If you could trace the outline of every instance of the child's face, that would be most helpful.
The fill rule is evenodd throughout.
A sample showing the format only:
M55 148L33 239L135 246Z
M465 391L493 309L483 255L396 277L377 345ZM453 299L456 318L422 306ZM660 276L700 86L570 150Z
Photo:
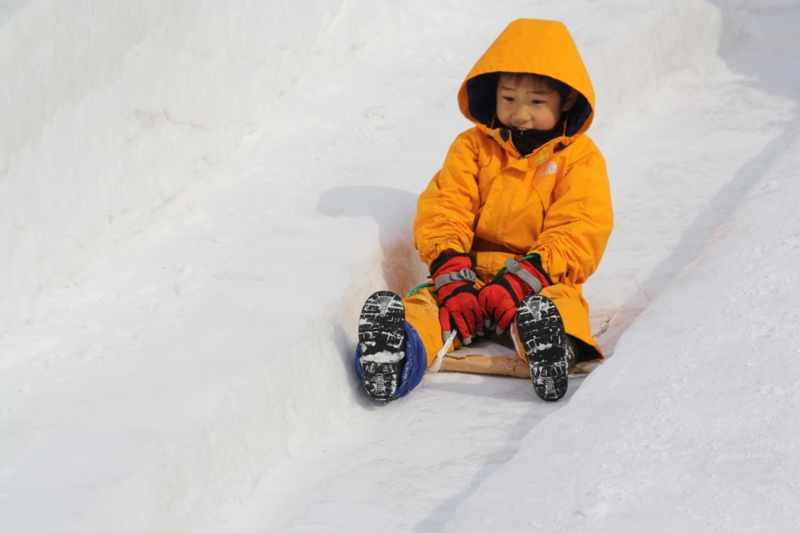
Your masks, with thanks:
M574 100L571 95L567 102L562 104L560 95L555 91L537 83L529 77L523 77L518 83L515 75L501 74L498 82L496 111L498 120L505 126L521 130L549 130L555 127L562 113L572 107Z

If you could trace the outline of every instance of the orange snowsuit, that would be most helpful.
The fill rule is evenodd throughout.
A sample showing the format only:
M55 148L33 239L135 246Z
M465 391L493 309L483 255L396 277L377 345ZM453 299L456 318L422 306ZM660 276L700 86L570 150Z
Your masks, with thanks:
M419 198L414 227L415 245L423 262L429 265L446 249L470 253L475 259L479 288L493 279L508 257L536 253L553 284L539 293L553 300L563 318L566 332L584 343L591 358L603 357L590 331L588 305L582 295L582 285L598 267L613 226L613 213L604 158L586 133L594 116L594 94L589 77L574 43L565 26L559 22L525 19L512 22L476 63L461 86L458 95L460 110L475 126L460 134L451 146L442 167ZM568 113L563 136L553 139L522 158L505 128L495 120L496 85L489 85L489 74L501 72L542 74L566 83L579 92L578 101ZM406 318L420 335L427 352L429 366L443 345L435 293L428 287L405 299Z

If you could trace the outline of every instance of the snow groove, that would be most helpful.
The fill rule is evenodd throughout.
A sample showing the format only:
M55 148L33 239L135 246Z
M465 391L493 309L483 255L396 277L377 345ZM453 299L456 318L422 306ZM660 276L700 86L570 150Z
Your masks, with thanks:
M688 386L678 379L635 380L635 376L659 376L672 354L658 351L660 369L629 360L688 327L670 307L649 310L620 344L619 353L558 405L536 404L528 381L435 374L404 400L379 407L363 396L352 369L358 312L367 294L384 287L402 294L425 277L409 238L415 200L457 132L467 126L455 108L455 90L476 57L513 17L561 18L575 35L595 84L599 105L592 135L607 157L619 222L602 267L586 288L587 298L601 311L643 308L642 293L656 295L691 258L752 177L749 173L730 191L729 176L754 159L757 171L776 150L771 144L796 117L795 102L745 86L715 52L723 31L719 8L704 0L552 3L515 0L486 13L485 2L308 2L299 4L134 2L121 12L83 0L60 3L44 0L23 6L0 30L0 74L16 72L23 58L39 58L25 80L45 79L56 59L70 72L60 85L39 84L0 128L0 257L0 332L1 455L18 459L0 464L0 522L12 531L49 531L471 531L505 512L513 530L526 516L515 493L487 509L481 498L505 482L562 490L564 510L580 524L600 524L613 505L600 475L576 496L542 470L572 477L577 455L631 450L636 440L614 440L615 414L624 412L643 442L661 434L644 417L675 424L680 414L642 400L652 391L666 405ZM608 473L626 498L625 465L614 461L591 472ZM575 412L604 405L607 429ZM684 376L699 365L686 355L672 376ZM685 340L685 353L709 343L698 333ZM19 87L11 83L0 102L21 102ZM782 234L780 253L794 254L792 232ZM704 205L721 194L726 200L706 218ZM78 41L53 51L52 34ZM100 50L112 47L95 66L85 50ZM639 415L625 409L640 402L655 410ZM638 452L658 460L657 448ZM748 298L743 288L729 298Z

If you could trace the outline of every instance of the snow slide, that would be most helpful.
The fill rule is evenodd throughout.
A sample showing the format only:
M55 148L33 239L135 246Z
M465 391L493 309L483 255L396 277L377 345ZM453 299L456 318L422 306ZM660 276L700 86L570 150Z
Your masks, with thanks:
M468 531L491 522L511 530L568 527L635 529L641 519L629 507L669 494L682 515L713 523L728 507L694 496L697 487L752 467L752 484L785 520L794 507L774 496L794 469L765 480L756 466L775 466L777 444L768 439L738 449L724 408L708 475L686 480L709 436L697 431L721 397L733 401L747 382L718 379L697 359L743 361L749 353L732 341L760 330L717 314L713 337L701 336L694 318L736 299L759 309L749 290L794 295L794 278L776 276L772 285L741 284L739 270L774 255L779 265L794 252L791 217L781 232L759 231L764 255L733 263L717 241L752 247L729 220L701 252L697 263L663 291L774 158L773 166L737 211L779 213L791 206L783 171L794 164L792 147L775 159L797 126L796 82L775 73L797 72L795 56L781 51L798 10L764 1L752 12L736 3L678 2L503 2L487 13L484 2L304 2L298 3L128 2L124 9L94 2L39 0L0 13L0 73L12 82L3 87L0 168L2 274L0 358L0 522L11 531ZM509 20L523 16L562 19L573 30L596 86L599 108L593 136L608 158L618 223L608 254L587 292L612 359L557 405L537 404L525 381L451 375L427 376L418 392L380 408L364 399L351 370L356 316L365 295L384 286L402 293L425 277L409 240L415 200L464 123L455 106L455 90L472 63ZM766 398L794 400L785 380L773 391L758 367L751 414L767 409ZM687 303L688 289L719 269L721 289ZM772 70L754 59L763 47L772 51ZM683 523L665 512L655 515L664 528ZM538 491L553 492L554 512L548 513ZM779 332L780 322L765 317L760 331ZM742 416L739 435L752 435L751 417ZM599 465L581 477L589 451ZM777 419L765 419L761 429L773 430ZM616 344L633 317L647 309ZM665 481L647 484L648 471ZM675 341L683 354L665 348Z

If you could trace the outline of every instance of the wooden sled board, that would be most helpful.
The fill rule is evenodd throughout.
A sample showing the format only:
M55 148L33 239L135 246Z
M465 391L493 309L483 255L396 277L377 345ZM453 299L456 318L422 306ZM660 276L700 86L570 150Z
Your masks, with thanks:
M463 346L454 351L447 354L442 360L441 371L450 372L459 372L516 377L530 379L530 372L527 362L517 355L513 348L505 343L479 340L468 346ZM574 376L581 376L589 373L602 363L602 361L592 361L590 362L578 363L571 369L570 374Z
M530 378L530 372L527 363L518 356L509 337L493 335L489 337L480 337L468 346L463 346L445 356L442 360L440 371L470 373ZM604 353L612 355L616 341L643 308L622 308L600 311L590 318L593 336L597 339ZM570 371L571 376L579 377L588 374L598 367L605 360L601 359L577 364Z

